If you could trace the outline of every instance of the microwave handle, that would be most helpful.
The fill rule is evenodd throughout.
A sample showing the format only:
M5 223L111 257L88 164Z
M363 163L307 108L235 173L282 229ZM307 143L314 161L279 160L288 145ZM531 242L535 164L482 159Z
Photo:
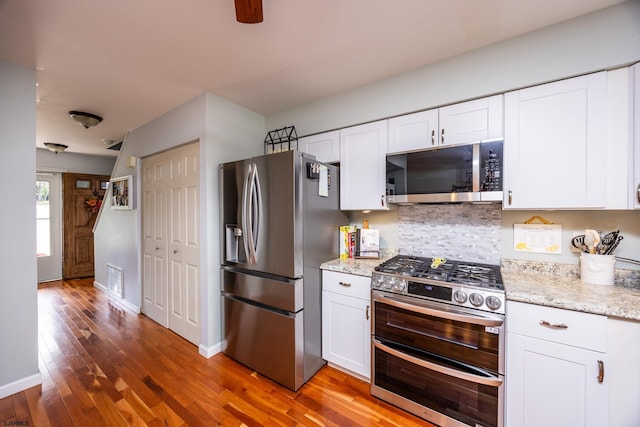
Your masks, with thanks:
M497 377L485 377L464 372L451 368L439 365L396 350L374 339L374 346L379 349L385 352L408 362L442 374L478 384L481 384L493 387L500 387L503 383L503 381Z

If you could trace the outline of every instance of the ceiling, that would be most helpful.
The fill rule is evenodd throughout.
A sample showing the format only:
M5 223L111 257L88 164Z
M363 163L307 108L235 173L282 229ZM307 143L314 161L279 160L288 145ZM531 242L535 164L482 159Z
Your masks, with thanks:
M264 22L257 24L240 24L235 21L234 0L0 0L0 59L37 70L37 147L49 142L67 144L70 152L110 156L118 153L105 148L113 141L120 142L125 134L204 92L210 92L266 116L275 112L424 66L461 53L618 3L622 0L371 0L263 0ZM105 117L97 127L85 129L71 120L67 113L71 110L82 110Z

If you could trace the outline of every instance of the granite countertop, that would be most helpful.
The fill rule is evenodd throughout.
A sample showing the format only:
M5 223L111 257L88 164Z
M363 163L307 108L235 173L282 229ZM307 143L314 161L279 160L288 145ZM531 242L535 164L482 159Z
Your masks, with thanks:
M382 249L379 258L340 258L329 261L319 265L322 270L334 271L344 273L362 276L371 277L372 272L377 265L398 254L398 250Z
M569 265L503 260L501 271L506 293L507 300L529 303L631 320L640 321L640 272L632 270L620 270L616 271L615 285L599 285L585 283L581 281L577 265Z
M616 270L615 285L598 285L585 283L580 280L578 266L574 265L543 263L513 260L502 260L501 269L507 300L516 301L625 319L640 321L640 271L632 270ZM370 277L375 266L397 254L397 251L387 250L381 253L381 257L376 259L335 259L322 264L320 269Z

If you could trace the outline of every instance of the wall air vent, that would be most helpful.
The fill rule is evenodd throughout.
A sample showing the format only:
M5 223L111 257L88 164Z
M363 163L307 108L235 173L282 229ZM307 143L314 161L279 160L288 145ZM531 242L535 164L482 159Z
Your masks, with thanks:
M121 298L125 297L124 296L123 281L123 269L107 264L107 290L111 293Z

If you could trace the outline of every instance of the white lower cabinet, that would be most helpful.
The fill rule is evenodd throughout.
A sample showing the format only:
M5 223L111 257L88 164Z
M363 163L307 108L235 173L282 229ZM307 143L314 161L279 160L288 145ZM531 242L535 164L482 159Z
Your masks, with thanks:
M370 278L366 277L330 271L323 271L322 314L322 355L324 359L331 363L368 379L370 378L371 360L371 332Z
M507 305L506 401L506 427L528 427L539 426L552 427L607 426L609 414L609 356L607 352L607 317L509 301Z

